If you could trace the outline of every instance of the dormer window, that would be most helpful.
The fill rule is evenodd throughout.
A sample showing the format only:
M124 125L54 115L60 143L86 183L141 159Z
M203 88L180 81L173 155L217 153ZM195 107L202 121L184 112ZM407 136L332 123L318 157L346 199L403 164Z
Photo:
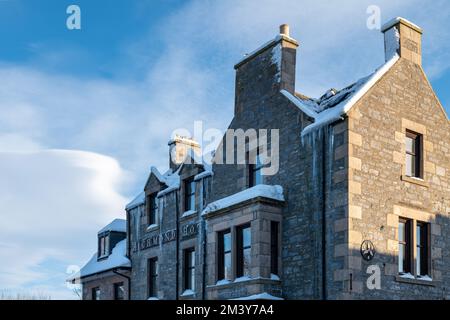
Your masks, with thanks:
M185 212L190 211L195 211L195 187L196 187L194 179L190 178L192 179L189 179L185 180L185 192L184 205Z
M109 237L106 233L106 235L99 236L98 253L98 257L101 258L107 257L109 254Z

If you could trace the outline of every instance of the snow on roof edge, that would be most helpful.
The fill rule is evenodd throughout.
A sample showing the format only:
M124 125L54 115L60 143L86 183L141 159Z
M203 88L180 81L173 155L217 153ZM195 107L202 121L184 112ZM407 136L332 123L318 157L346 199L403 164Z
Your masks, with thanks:
M366 82L362 86L345 104L339 105L323 111L316 116L315 122L311 124L304 128L301 134L303 136L307 135L314 130L318 128L331 123L340 119L343 115L347 114L356 103L379 81L393 66L400 58L398 54L396 54L388 61L374 72Z
M275 200L281 201L285 201L283 193L283 187L279 185L257 185L253 187L231 195L208 204L202 212L202 215L206 215L229 207L257 197L262 197Z
M289 92L283 89L283 90L280 91L285 97L293 103L303 112L308 116L311 118L315 119L318 114L318 113L304 105L300 100L300 99L294 96Z
M381 32L384 32L395 25L400 22L403 22L413 28L417 31L421 33L423 33L423 29L421 27L410 21L409 20L402 17L396 17L392 19L383 24L381 28Z
M142 205L145 201L145 192L143 191L139 193L131 202L126 205L125 210L130 210L135 208L140 205Z
M117 218L118 219L115 219L108 224L99 231L98 230L98 234L100 234L107 231L126 232L126 220Z

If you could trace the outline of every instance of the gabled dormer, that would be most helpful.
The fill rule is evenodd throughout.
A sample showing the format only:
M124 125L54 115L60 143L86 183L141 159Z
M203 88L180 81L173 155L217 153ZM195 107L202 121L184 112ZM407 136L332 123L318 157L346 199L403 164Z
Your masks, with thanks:
M116 245L119 242L126 238L126 221L122 219L115 219L109 224L103 228L98 232L98 244L97 259L100 260L107 258L111 254L112 250Z

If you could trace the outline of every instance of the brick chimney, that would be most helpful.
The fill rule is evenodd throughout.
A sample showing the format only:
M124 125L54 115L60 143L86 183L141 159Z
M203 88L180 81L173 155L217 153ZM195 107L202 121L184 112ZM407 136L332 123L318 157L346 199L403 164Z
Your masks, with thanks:
M413 23L401 17L397 17L384 24L381 31L384 33L385 45L385 56L387 62L396 53L401 57L420 65L422 64L422 29Z
M235 66L236 73L235 104L235 114L241 112L246 105L254 103L255 99L264 100L270 96L278 93L283 89L293 94L295 90L296 52L299 43L289 36L289 27L286 23L280 26L280 33L273 39L246 56L239 62Z
M186 161L186 157L189 155L194 162L200 161L201 157L201 148L199 143L194 140L189 138L176 135L175 137L168 142L169 148L169 165L173 172L178 168L179 165Z

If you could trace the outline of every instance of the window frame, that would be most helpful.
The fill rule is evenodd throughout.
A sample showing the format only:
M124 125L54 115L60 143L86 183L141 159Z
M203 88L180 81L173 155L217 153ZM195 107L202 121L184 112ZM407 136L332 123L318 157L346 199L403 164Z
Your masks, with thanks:
M148 259L147 265L148 287L147 294L148 298L150 298L157 297L158 291L158 277L159 269L158 260L157 256L152 258Z
M226 272L226 268L225 264L226 260L226 255L229 254L230 256L231 264L230 262L230 267L232 267L232 236L231 229L227 229L225 230L219 231L217 235L218 239L217 262L217 281L224 280L232 280L228 278L227 277ZM225 250L225 236L229 234L230 240L230 246L229 250Z
M423 135L419 133L407 129L405 135L405 176L412 178L423 179L423 164L422 166L423 160ZM408 172L408 157L412 157L414 160L414 165L411 169L411 172ZM411 139L413 142L414 150L409 151L407 147L407 139Z
M97 301L97 300L101 300L101 290L99 286L92 288L91 291L91 299Z
M263 176L261 171L265 166L260 160L261 155L258 153L256 156L255 163L253 164L249 162L250 158L249 153L247 153L248 167L249 180L248 187L250 188L258 185L263 184Z
M183 250L184 265L183 268L183 290L190 290L195 291L195 274L196 264L195 249L196 248L192 247Z
M125 300L125 289L124 282L116 282L118 283L114 283L114 300ZM122 289L122 297L119 298L119 294L118 293L120 289L121 287Z
M102 234L98 236L98 259L102 259L108 257L110 253L109 250L109 233L102 233Z
M185 212L190 211L194 211L196 206L196 182L193 177L184 180L184 210Z
M252 242L252 234L251 236L252 231L251 224L249 223L236 227L236 248L235 246L236 254L236 276L237 278L246 276L250 276L251 272L250 266L246 270L245 261L245 251L250 249L250 256L251 256ZM249 244L245 244L245 240L244 233L248 230L250 234Z
M416 221L416 246L415 250L416 268L416 276L420 278L420 277L429 276L429 262L430 264L429 247L430 243L429 238L429 223L424 222L420 221ZM421 234L419 239L418 234ZM420 228L419 233L417 230Z
M412 265L413 260L411 252L412 244L413 241L411 231L412 227L412 223L413 223L411 219L403 218L399 218L399 231L400 229L400 224L404 224L403 240L401 240L399 235L399 252L398 257L399 275L409 274L408 273L412 274L412 269L413 263ZM400 246L403 246L404 249L403 252L404 255L402 265L403 269L400 271ZM405 264L406 261L406 266Z
M158 202L157 193L153 193L149 195L148 194L147 201L148 204L147 209L147 223L149 226L158 224L158 212L159 206Z

